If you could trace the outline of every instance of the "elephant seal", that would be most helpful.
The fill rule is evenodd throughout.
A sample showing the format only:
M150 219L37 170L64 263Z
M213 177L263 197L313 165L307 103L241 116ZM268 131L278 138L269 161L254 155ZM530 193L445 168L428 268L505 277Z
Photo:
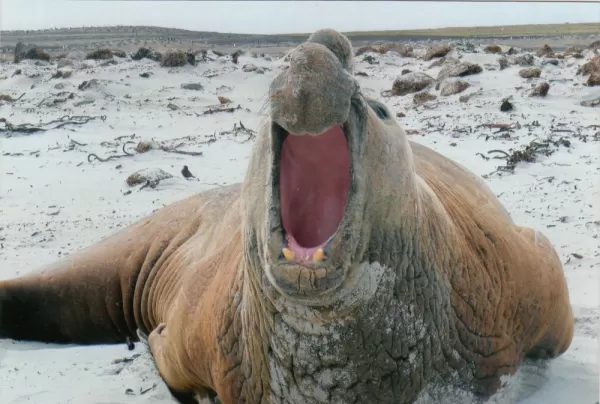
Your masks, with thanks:
M561 262L548 239L539 231L518 226L481 179L458 164L428 148L410 141L385 105L364 96L350 70L349 41L336 31L317 32L290 54L290 66L273 79L269 91L269 112L259 130L243 183L210 190L165 207L125 229L34 274L0 282L0 334L6 338L80 344L116 343L149 332L148 344L162 378L174 392L196 394L198 400L218 397L222 403L413 403L429 386L450 385L484 399L501 387L501 377L515 372L525 358L554 358L566 351L572 341L574 321Z

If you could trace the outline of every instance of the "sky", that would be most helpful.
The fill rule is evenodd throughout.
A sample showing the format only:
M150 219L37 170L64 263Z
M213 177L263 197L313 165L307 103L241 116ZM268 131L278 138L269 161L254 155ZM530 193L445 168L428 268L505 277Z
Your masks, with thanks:
M123 25L147 25L203 31L267 34L282 33L304 33L323 28L332 28L341 31L378 30L394 30L459 26L482 26L528 24L594 22L600 22L600 3L568 3L462 2L440 1L435 2L419 1L326 1L152 1L14 0L0 0L0 29L4 30Z

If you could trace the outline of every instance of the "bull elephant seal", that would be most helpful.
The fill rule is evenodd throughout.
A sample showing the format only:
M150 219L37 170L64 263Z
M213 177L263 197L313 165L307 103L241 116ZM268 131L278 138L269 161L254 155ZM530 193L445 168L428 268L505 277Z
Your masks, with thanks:
M329 30L298 46L291 54L289 67L272 80L269 95L270 111L259 131L243 183L210 190L166 207L123 230L35 274L0 282L0 331L3 337L25 340L88 344L119 342L149 332L149 346L161 376L173 391L195 393L199 400L216 396L224 403L412 403L430 386L441 383L472 392L477 397L488 397L501 386L500 377L515 372L524 358L552 358L564 353L572 341L574 322L562 266L552 245L540 232L514 224L505 209L479 178L461 166L422 145L411 143L386 106L366 97L340 58L350 53L347 39Z

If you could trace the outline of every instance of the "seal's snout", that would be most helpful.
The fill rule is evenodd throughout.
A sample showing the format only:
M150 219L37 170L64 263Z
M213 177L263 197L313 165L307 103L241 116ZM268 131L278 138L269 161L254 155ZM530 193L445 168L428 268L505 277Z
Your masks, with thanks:
M271 119L289 133L297 135L320 135L335 124L342 124L347 120L352 96L359 89L356 81L332 51L324 45L314 42L307 42L297 47L290 55L290 67L274 79L270 87L269 98L271 109Z
M318 43L328 48L338 59L344 69L351 73L353 72L353 51L352 46L348 38L340 33L332 29L322 29L315 32L308 38L307 42Z

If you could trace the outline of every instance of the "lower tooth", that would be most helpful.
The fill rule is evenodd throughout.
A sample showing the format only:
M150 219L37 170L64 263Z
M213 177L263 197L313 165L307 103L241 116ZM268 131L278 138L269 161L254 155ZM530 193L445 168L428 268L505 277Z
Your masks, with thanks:
M319 262L322 261L325 257L325 255L323 249L319 249L314 253L313 257L313 261L315 262Z
M294 260L295 256L294 252L288 248L283 248L282 250L283 256L284 254L285 259L289 261Z

